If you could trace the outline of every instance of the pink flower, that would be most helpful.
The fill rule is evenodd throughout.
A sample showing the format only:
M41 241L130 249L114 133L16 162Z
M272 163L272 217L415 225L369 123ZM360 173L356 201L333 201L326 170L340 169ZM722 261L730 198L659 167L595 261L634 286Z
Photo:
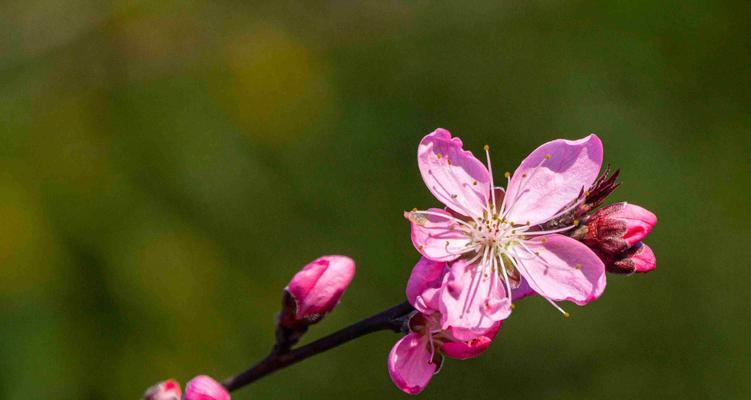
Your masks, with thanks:
M437 262L422 258L414 268L408 282L407 291L407 298L417 311L409 320L410 333L395 343L388 357L388 368L391 379L398 388L409 394L418 394L425 388L432 377L440 369L444 355L456 359L466 359L476 357L486 350L499 330L501 322L497 321L490 324L489 328L482 330L465 330L451 327L443 328L440 321L441 314L437 307L440 292L445 289L448 268L445 262Z
M302 321L315 322L335 307L338 303L342 295L354 277L355 269L354 261L347 256L324 256L317 259L307 265L293 277L285 290L291 297L293 304L292 312L282 317L296 321Z
M185 393L185 400L230 400L230 396L226 389L220 384L209 376L201 375L194 378L186 384Z
M641 207L623 202L603 207L590 217L586 225L587 231L584 237L584 242L591 247L596 248L608 254L618 254L644 239L650 232L658 220L653 213Z
M173 379L169 379L153 386L148 389L147 390L144 395L144 400L180 400L182 394L179 383Z
M420 253L429 260L450 262L447 290L441 292L439 308L442 328L450 326L474 330L487 328L493 322L506 318L511 312L510 292L524 283L568 316L555 302L566 300L582 305L599 297L606 285L604 265L597 255L585 245L560 233L569 231L578 225L577 221L568 226L543 230L542 225L567 213L581 205L584 200L580 194L595 182L602 163L602 145L596 134L574 141L558 139L544 144L532 152L508 178L507 190L494 186L488 147L485 147L487 167L462 147L462 142L443 129L438 129L422 139L418 149L418 164L422 177L432 194L445 205L446 209L433 208L423 211L414 210L404 214L411 222L413 243Z

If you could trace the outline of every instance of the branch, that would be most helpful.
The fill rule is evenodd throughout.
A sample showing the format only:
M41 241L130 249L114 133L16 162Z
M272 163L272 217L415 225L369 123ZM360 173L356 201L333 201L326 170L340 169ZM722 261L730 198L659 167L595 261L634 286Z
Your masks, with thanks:
M249 369L225 380L222 385L229 391L234 391L278 370L289 366L322 352L332 349L359 337L367 334L383 330L401 331L404 323L404 317L415 310L409 303L405 302L353 324L311 343L288 352L281 352L273 350L268 356Z

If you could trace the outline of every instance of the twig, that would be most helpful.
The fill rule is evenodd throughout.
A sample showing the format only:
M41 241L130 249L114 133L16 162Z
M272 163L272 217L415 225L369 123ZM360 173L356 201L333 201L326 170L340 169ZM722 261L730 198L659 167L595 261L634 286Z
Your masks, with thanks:
M223 385L229 391L234 391L278 370L290 366L319 353L332 349L359 337L367 334L383 330L391 330L398 333L403 329L405 317L415 310L409 303L405 302L353 324L304 346L285 352L272 351L268 356L250 368L224 381Z

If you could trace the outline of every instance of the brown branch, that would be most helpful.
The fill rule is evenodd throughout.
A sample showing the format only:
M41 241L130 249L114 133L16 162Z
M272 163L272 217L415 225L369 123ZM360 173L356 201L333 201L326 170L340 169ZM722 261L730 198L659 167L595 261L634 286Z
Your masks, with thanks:
M405 317L415 310L409 303L405 302L353 324L311 343L287 352L272 351L268 356L250 368L224 381L223 385L229 391L234 391L276 371L297 363L312 356L339 346L363 335L383 330L402 331Z

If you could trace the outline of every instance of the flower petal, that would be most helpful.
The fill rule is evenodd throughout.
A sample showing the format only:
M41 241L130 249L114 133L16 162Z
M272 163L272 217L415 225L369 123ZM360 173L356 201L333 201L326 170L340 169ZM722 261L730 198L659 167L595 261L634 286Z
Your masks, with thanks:
M149 388L144 394L143 399L146 400L180 400L182 397L182 392L179 383L173 379L169 379L159 383Z
M515 257L520 271L531 288L542 296L554 301L569 300L579 305L583 305L599 297L605 289L606 283L605 268L603 263L597 255L584 244L574 239L558 234L552 234L525 241L525 245L532 253L517 248Z
M185 389L184 400L230 400L230 395L226 389L218 382L209 376L201 375L194 378L187 383Z
M418 211L405 212L405 217L411 222L411 239L416 249L424 256L432 260L439 261L450 261L458 258L461 253L469 242L469 237L461 230L461 226L449 212L445 210L436 208L432 208L427 211L433 215L422 214ZM435 214L446 215L444 218Z
M430 314L439 310L440 290L446 266L446 262L438 262L422 257L414 267L407 284L406 294L409 302L419 311L426 314Z
M634 263L634 271L638 273L646 273L651 271L656 268L656 258L653 252L650 247L643 243L637 247L637 249L630 257Z
M512 288L512 301L515 302L525 298L531 296L535 295L536 293L529 285L526 279L525 280L522 276L519 284L516 288Z
M440 304L442 329L455 328L454 333L460 341L474 338L490 329L495 323L508 317L511 311L511 302L507 296L502 282L496 273L487 274L479 264L469 264L464 260L457 260L450 264L448 272L444 278Z
M473 339L462 341L445 342L441 347L442 352L448 357L461 360L477 357L489 347L501 326L502 322L500 321L494 324L490 329L479 336Z
M466 216L481 216L490 194L490 176L484 164L473 156L471 152L463 150L462 141L457 137L452 138L450 132L440 128L423 138L418 147L418 165L425 184L436 198L454 211Z
M408 394L418 394L425 388L436 371L437 365L432 362L432 356L428 349L429 343L427 337L416 333L409 333L397 342L392 349L388 358L388 369L391 379L398 388Z
M286 288L294 299L297 306L296 318L300 319L319 314L324 314L331 311L338 303L342 295L354 277L355 271L354 261L350 257L334 255L320 257L307 265L295 275Z
M551 141L542 145L532 152L518 167L511 178L507 192L507 209L512 208L507 219L523 224L527 221L538 223L546 222L564 207L576 199L580 191L588 189L596 179L602 163L603 152L601 140L596 135L592 134L584 138L572 141L561 139Z

